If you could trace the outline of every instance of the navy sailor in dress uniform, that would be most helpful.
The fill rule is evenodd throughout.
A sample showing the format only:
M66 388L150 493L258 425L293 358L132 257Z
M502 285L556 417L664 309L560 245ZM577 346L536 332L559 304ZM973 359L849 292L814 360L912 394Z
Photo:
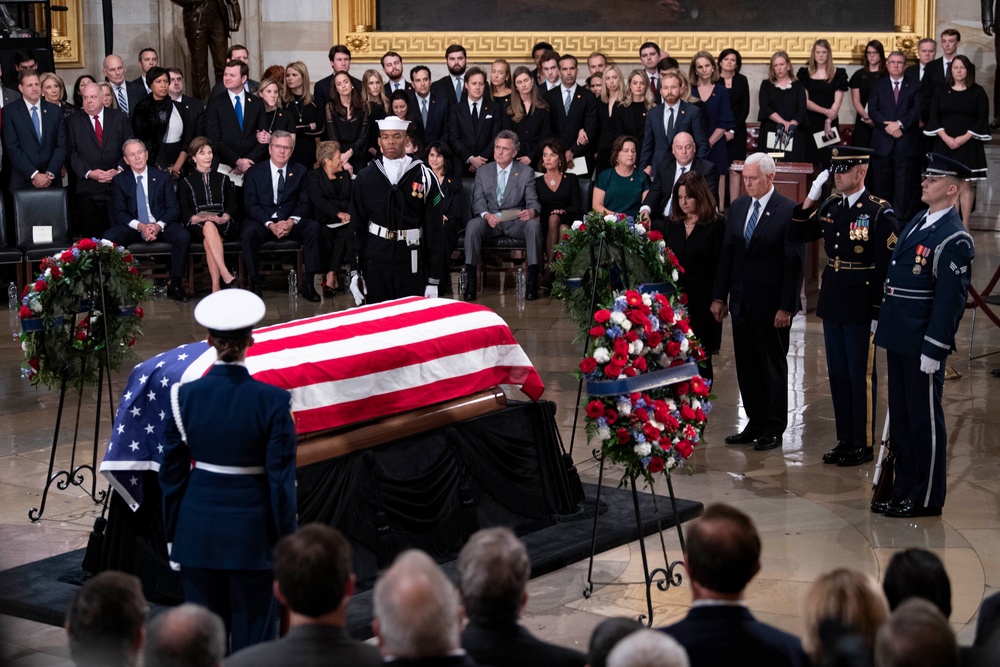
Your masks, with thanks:
M243 361L253 341L250 328L264 317L265 305L259 297L246 290L223 290L204 298L193 311L196 321L208 329L208 340L220 357L203 378L171 387L172 419L168 419L159 478L164 496L164 522L170 560L180 568L186 601L205 606L223 618L230 636L230 651L276 638L277 606L272 593L272 549L279 539L296 529L295 451L296 439L288 391L252 379Z
M882 305L874 342L887 350L890 435L895 451L894 480L891 500L873 504L871 510L895 517L939 516L945 500L947 436L941 402L944 377L944 360L954 348L955 335L965 310L974 250L973 240L965 229L955 205L972 172L967 166L932 152L922 184L922 199L930 208L916 216L900 233L885 281Z
M823 456L824 463L846 466L860 465L873 459L877 381L875 357L871 331L879 316L883 283L899 231L899 223L890 203L867 192L865 184L871 150L866 148L838 147L833 149L831 167L837 192L822 200L821 189L830 174L824 170L815 180L805 201L795 209L789 235L796 242L811 242L823 237L828 263L823 272L817 314L822 319L831 393L834 407L838 445Z
M442 197L440 185L432 170L421 161L405 154L406 131L410 123L393 115L378 121L381 156L359 172L354 184L350 213L352 228L356 238L357 254L352 267L351 290L359 306L367 292L369 304L409 296L437 297L446 248L442 214Z

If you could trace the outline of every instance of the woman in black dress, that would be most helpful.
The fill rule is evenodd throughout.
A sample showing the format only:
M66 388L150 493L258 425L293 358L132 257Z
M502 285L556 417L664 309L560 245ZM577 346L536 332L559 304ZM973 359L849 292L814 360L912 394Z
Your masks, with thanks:
M596 156L598 172L610 167L610 155L612 146L617 136L614 129L614 116L620 113L621 105L628 94L621 70L615 65L609 65L602 74L602 89L597 101L597 112L599 131Z
M975 83L975 67L965 55L957 55L951 62L945 86L939 87L934 93L931 101L929 119L923 133L934 138L934 151L960 162L972 170L975 180L986 180L987 166L984 144L992 139L988 125L989 117L989 99L983 87ZM967 183L959 196L959 208L962 219L967 229L976 191L974 183Z
M750 93L748 79L740 73L742 62L740 53L734 49L728 48L722 51L719 58L720 78L728 90L730 103L735 122L735 128L727 134L727 154L730 164L737 160L745 160L747 156L747 127L746 123L750 110Z
M146 73L146 81L151 90L150 94L135 105L130 114L134 137L144 141L150 158L156 166L168 172L175 181L179 179L188 156L186 150L192 140L193 130L185 120L186 115L182 107L168 96L169 76L167 70L159 67L153 67Z
M833 129L839 127L838 118L844 95L848 88L847 72L842 68L835 67L829 42L823 38L814 42L807 66L798 70L797 77L807 91L807 122L809 135L822 131L827 139L832 136ZM818 148L814 138L811 135L805 143L807 160L824 168L829 167L833 146Z
M527 67L519 66L514 71L514 83L515 89L502 117L503 126L512 130L518 135L520 142L519 154L516 159L526 165L536 165L541 157L541 141L553 134L550 110L547 103L543 100L531 72Z
M265 112L264 127L257 132L258 143L269 145L272 133L279 130L294 133L294 121L291 113L282 106L280 98L280 86L277 80L266 78L260 82L257 95L263 102Z
M716 203L703 176L693 171L681 175L674 186L672 210L667 222L665 240L676 256L684 270L680 275L679 288L687 295L689 320L692 329L700 341L706 355L701 374L706 380L713 381L712 356L718 353L721 346L722 324L711 314L712 292L727 222L716 210Z
M291 115L296 141L291 160L310 168L316 164L316 147L324 132L323 114L314 101L307 67L302 61L294 61L285 68L285 84L282 90L282 100L287 111Z
M490 71L490 85L489 89L490 97L493 101L498 102L501 108L509 101L513 93L511 70L509 63L504 59L497 59L492 63Z
M329 140L336 141L341 148L341 156L346 170L350 173L356 173L370 162L371 155L368 151L368 130L370 118L358 92L354 89L349 75L345 72L338 72L334 75L330 100L326 106L326 135Z
M853 140L853 146L870 148L874 122L868 117L867 106L871 89L876 79L886 74L886 60L883 45L877 40L871 40L866 45L863 57L863 66L851 76L849 81L852 103L857 115L854 127Z
M625 135L643 138L647 111L656 105L644 70L636 69L630 72L626 85L625 98L616 111L613 117L614 123L614 138Z
M78 77L74 85L71 103L74 109L78 109L82 108L82 87L91 83L97 83L96 79L92 76L88 74L84 74Z
M571 226L574 221L582 219L583 207L578 177L574 174L567 173L566 150L558 138L548 138L541 143L541 159L537 170L543 173L536 178L536 190L538 201L542 208L540 217L546 236L546 258L551 263L555 246L558 242L562 231Z
M361 98L369 116L368 135L368 149L369 155L368 160L374 159L379 154L377 122L389 115L390 105L385 91L383 78L381 73L373 68L364 72L361 78Z
M425 162L435 174L440 184L442 196L441 209L448 251L444 255L442 273L442 294L448 294L451 290L450 271L452 254L458 245L458 232L465 227L467 220L462 217L462 184L459 178L453 177L453 155L449 146L444 141L434 141L427 146ZM471 275L468 279L475 279Z
M324 296L332 296L340 291L337 274L343 265L353 244L353 236L350 230L350 216L348 212L351 194L351 179L343 170L343 162L339 144L333 141L323 141L317 148L318 167L308 172L304 180L304 186L313 213L321 228L321 252L328 270L322 285Z
M230 179L212 168L214 154L210 140L202 135L192 140L187 150L195 167L178 185L177 193L182 222L188 230L194 242L202 242L214 292L222 288L236 287L238 282L225 265L223 242L227 237L236 237L238 224L235 219L238 211L238 205L233 184Z
M805 159L805 144L813 139L807 135L807 128L802 127L806 121L806 94L804 86L791 76L791 62L786 52L780 51L771 56L768 72L768 78L761 82L759 93L759 114L758 119L761 123L760 136L761 146L766 146L768 133L776 133L780 126L785 137L792 133L791 148L787 148L787 140L782 143L784 147L784 160L792 162L800 162ZM776 146L775 151L783 150Z

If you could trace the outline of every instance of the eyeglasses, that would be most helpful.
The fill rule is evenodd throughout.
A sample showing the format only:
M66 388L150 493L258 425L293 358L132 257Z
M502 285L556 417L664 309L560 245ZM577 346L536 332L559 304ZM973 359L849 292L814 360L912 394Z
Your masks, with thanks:
M272 143L271 146L276 149L286 150L291 151L293 146L289 145Z

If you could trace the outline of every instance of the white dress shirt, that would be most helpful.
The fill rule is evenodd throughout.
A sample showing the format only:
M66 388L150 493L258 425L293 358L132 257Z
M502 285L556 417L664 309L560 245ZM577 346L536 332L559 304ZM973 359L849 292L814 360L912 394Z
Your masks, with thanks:
M165 223L161 221L156 220L150 205L148 192L149 184L149 172L148 167L141 172L132 172L135 179L138 180L139 176L143 178L141 186L144 196L146 208L150 222L158 225L162 231L165 227ZM142 223L137 219L134 219L129 222L129 227L139 232L138 225ZM137 208L139 203L137 200Z
M505 187L505 200L506 198L506 189L510 187L510 183L511 167L513 166L513 162L508 164L506 168L502 168L498 163L496 164L497 178L497 184L499 185L502 173L506 172ZM478 213L479 217L484 217L489 211L483 211ZM495 196L495 188L493 193Z
M274 204L280 204L278 196L278 173L279 167L269 160L269 165L271 170L272 188L272 193ZM289 163L286 163L284 166L279 168L283 171L283 176L287 185L289 177ZM277 210L270 220L265 222L265 226L268 226L274 222L279 221ZM299 216L288 216L295 224L300 220Z

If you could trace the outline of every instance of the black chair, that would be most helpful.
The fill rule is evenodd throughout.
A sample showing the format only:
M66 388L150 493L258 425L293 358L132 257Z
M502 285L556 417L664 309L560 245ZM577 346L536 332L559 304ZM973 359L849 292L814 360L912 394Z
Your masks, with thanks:
M199 242L192 242L190 248L190 258L188 264L188 283L190 292L194 292L195 278L195 259L206 255L204 244ZM238 240L223 241L223 251L224 255L236 255L236 261L237 273L239 273L243 262L242 255L242 243ZM205 267L205 273L207 273L207 264L197 263L201 266ZM238 275L236 279L243 281L242 275Z
M19 295L25 283L24 274L24 253L18 248L9 246L7 240L5 207L1 198L0 200L0 265L13 265L15 268L15 282Z
M301 243L291 239L280 239L272 241L267 241L262 244L258 264L258 277L262 279L269 276L288 276L281 261L276 261L273 256L294 252L294 267L299 288L301 289L304 271L303 252ZM241 252L239 273L243 282L246 270L243 256ZM265 259L265 255L272 255Z
M15 190L13 194L16 229L16 245L23 252L26 271L26 279L32 275L32 265L45 257L70 247L72 243L69 228L67 206L67 191L61 188ZM52 238L44 241L35 240L43 236Z
M146 259L153 260L149 262L148 277L154 281L161 280L168 281L172 276L170 261L172 248L170 244L164 241L155 241L151 242L139 241L127 246L128 250L137 260ZM164 256L168 258L166 262L158 261ZM188 287L188 294L192 293Z

